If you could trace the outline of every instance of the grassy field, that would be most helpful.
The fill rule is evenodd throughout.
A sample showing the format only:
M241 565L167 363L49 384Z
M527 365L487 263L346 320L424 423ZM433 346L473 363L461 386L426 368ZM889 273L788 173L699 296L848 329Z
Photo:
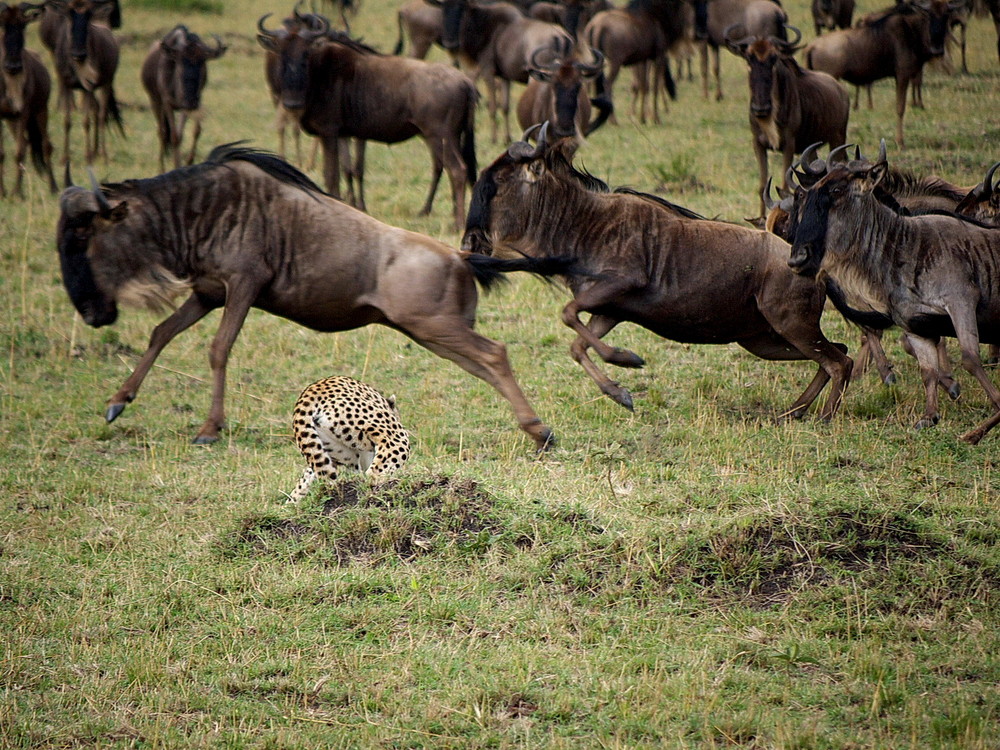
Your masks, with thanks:
M608 338L645 356L647 368L613 373L637 398L632 414L603 397L567 353L572 334L558 320L566 292L523 278L481 301L479 329L506 344L527 397L560 439L556 450L539 457L492 389L385 328L322 336L262 313L252 312L229 362L228 432L211 448L191 445L209 402L207 348L219 315L188 332L164 352L137 399L114 424L104 424L103 405L136 363L157 317L126 310L113 328L91 330L77 317L62 286L53 240L57 203L31 173L28 199L0 202L0 510L0 747L461 748L1000 748L1000 515L997 434L973 448L955 438L987 415L985 399L971 377L958 373L966 395L944 405L940 426L917 434L911 428L924 406L917 368L887 336L900 382L887 388L870 375L852 386L834 422L777 420L813 375L812 363L765 363L734 347L684 347L624 325ZM628 74L618 82L619 125L595 133L577 161L608 182L657 191L701 213L737 222L757 212L744 65L725 53L723 102L702 100L699 81L684 80L662 126L640 125L629 114ZM263 148L278 146L253 24L266 11L282 17L290 8L257 0L226 0L223 14L167 12L126 1L118 86L128 128L96 170L106 180L150 176L158 170L155 130L137 72L149 43L182 19L198 33L220 33L230 51L211 67L203 147L247 137ZM907 111L905 152L893 147L893 86L875 86L875 109L853 112L848 138L870 152L887 136L891 162L972 186L1000 155L1000 74L991 22L975 17L969 27L969 76L930 68L924 86L927 109ZM414 441L414 454L398 481L377 494L353 480L292 507L283 503L303 467L289 429L292 404L305 384L332 374L352 375L396 396ZM369 147L369 209L376 217L456 243L444 190L431 217L418 218L430 163L422 142ZM366 0L352 27L371 44L390 50L396 38L394 2ZM484 109L477 125L479 162L487 165L505 146L491 143ZM854 350L859 336L831 313L823 327ZM792 0L785 7L810 38L807 4Z

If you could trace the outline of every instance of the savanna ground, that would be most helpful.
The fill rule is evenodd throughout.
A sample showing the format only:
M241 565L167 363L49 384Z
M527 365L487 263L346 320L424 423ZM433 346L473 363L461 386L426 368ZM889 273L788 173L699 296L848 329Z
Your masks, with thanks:
M646 369L613 373L637 396L634 414L603 398L567 354L571 334L557 321L565 292L522 278L480 303L480 330L506 343L526 394L560 438L556 450L539 457L492 389L385 328L322 336L254 311L234 351L229 373L228 432L211 448L189 444L209 406L207 347L219 315L186 333L163 354L134 404L113 424L104 424L103 407L143 350L156 316L127 310L112 329L90 330L77 317L61 285L53 239L56 203L33 174L27 200L5 200L0 209L0 461L0 747L73 747L532 747L1000 748L998 434L971 448L955 438L988 413L982 393L964 372L962 400L946 403L937 429L912 431L923 402L916 368L888 336L900 382L888 388L871 375L853 386L833 423L776 419L813 374L812 363L763 363L738 348L681 346L626 325L609 338L644 355ZM662 126L640 126L629 114L628 75L619 82L619 125L595 133L577 161L608 181L657 191L704 214L738 222L757 211L743 64L724 55L725 101L704 101L697 81L685 81ZM110 163L95 166L109 180L156 173L155 130L137 74L147 45L181 19L199 33L220 32L230 51L210 69L204 145L248 138L261 147L277 148L253 24L262 13L286 14L291 7L258 0L227 0L223 12L162 11L151 2L126 2L119 86L129 136L112 139ZM330 374L352 375L397 396L416 448L404 473L377 494L355 478L296 507L283 504L302 467L288 426L292 404L304 385ZM1000 77L991 22L976 18L969 27L971 75L928 71L925 109L906 113L907 150L888 145L892 162L971 186L1000 155ZM369 147L369 208L377 217L454 242L446 190L428 219L415 218L426 187L428 158L421 142ZM874 110L853 112L848 138L871 152L893 132L892 86L877 84ZM394 2L366 0L353 29L384 50L396 41ZM499 155L482 113L477 126L481 165ZM857 334L831 313L824 323L829 335L856 348ZM806 5L796 0L785 7L810 38Z

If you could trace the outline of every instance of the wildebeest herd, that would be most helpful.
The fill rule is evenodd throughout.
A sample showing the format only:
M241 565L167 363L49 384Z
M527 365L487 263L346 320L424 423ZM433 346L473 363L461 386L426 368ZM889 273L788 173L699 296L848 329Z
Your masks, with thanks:
M975 444L1000 420L1000 392L983 365L979 344L1000 345L1000 191L995 163L978 186L963 186L890 168L885 142L873 159L846 145L851 100L842 80L861 88L887 76L897 82L896 144L901 147L908 88L919 104L924 64L944 53L946 36L969 19L966 0L905 0L852 23L853 0L815 0L812 9L817 38L807 45L783 8L771 0L631 0L620 9L598 0L565 0L524 5L480 0L413 0L400 9L397 54L384 55L301 2L280 22L263 15L252 31L264 53L263 77L280 114L279 123L315 137L322 151L324 189L285 160L283 135L280 156L230 142L196 163L207 65L228 49L218 35L209 43L180 23L153 43L140 72L159 136L160 176L80 187L71 185L70 130L80 91L86 164L108 153L107 126L123 124L114 84L120 50L113 30L122 23L117 0L48 0L0 5L3 35L0 110L15 138L18 194L27 153L53 192L58 191L47 121L52 80L40 55L25 48L24 28L38 19L41 41L50 50L64 120L63 175L57 242L65 288L84 321L96 327L114 323L119 302L162 308L177 294L187 299L155 329L137 367L107 404L106 420L115 420L135 395L160 352L178 334L220 307L225 312L210 349L213 404L194 441L213 442L223 428L227 357L250 309L256 307L319 331L341 331L377 323L389 326L490 384L510 403L519 426L544 450L555 439L520 390L502 344L474 332L478 286L488 288L516 270L561 279L572 295L561 319L575 334L570 354L608 397L631 410L634 398L589 357L627 369L644 365L640 355L602 340L621 322L630 321L672 341L735 344L766 360L813 360L817 373L782 416L801 418L830 382L820 418L834 417L852 380L872 357L887 381L892 371L879 342L884 329L899 326L924 378L926 406L917 428L938 421L937 388L959 395L943 339L958 338L962 365L983 387L995 412L961 438ZM707 218L655 195L610 186L573 164L580 143L614 116L612 90L622 66L633 69L638 119L660 119L659 93L673 98L685 64L700 47L704 97L708 97L709 54L720 99L719 48L743 58L748 70L750 136L760 170L761 215L757 229ZM442 170L450 180L455 228L464 232L460 249L367 216L364 196L365 142L393 143L418 135L432 157L431 181L422 213L430 213ZM480 78L487 91L493 141L505 134L508 145L486 170L478 171L474 128ZM824 335L820 322L827 300L863 331L856 359ZM509 144L510 84L527 83L516 113L526 136ZM432 43L451 53L456 65L423 61ZM781 179L768 177L768 150L783 154ZM1000 33L1000 0L987 1ZM186 150L180 143L189 118L194 130ZM340 5L341 27L354 5Z

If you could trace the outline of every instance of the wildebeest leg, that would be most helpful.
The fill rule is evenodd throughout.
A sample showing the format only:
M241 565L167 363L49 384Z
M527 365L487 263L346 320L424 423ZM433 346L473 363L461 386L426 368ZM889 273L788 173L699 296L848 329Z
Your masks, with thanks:
M903 120L905 112L907 100L907 88L909 84L909 80L899 75L896 80L896 105L897 117L896 138L897 144L900 148L904 148L903 125Z
M561 318L563 323L575 331L605 362L623 367L636 368L644 366L644 360L636 354L628 350L610 346L600 340L579 318L580 313L598 308L620 297L634 286L627 280L609 278L596 283L589 287L578 291L574 299L563 308Z
M420 216L426 216L431 213L433 202L439 183L443 168L443 160L442 155L443 145L441 139L433 136L424 139L427 146L430 151L432 160L432 166L430 186L426 200L419 213Z
M918 430L927 428L937 424L939 418L937 388L939 379L938 374L939 361L937 345L938 341L934 339L928 339L911 334L907 334L906 338L920 368L925 391L925 410L923 416L915 423L914 428Z
M632 84L633 95L631 111L633 118L637 115L641 124L646 124L647 99L648 85L648 64L645 60L631 66L633 75L633 86Z
M555 443L551 429L542 422L525 397L513 373L504 345L481 335L472 330L467 320L463 317L442 315L393 320L393 323L423 346L437 355L454 362L468 372L493 386L511 405L520 428L532 437L538 450L545 450Z
M864 374L867 369L869 362L874 362L884 384L890 385L896 382L893 366L889 361L881 344L882 332L875 329L862 327L861 344L856 356L851 376L852 381L857 380Z
M598 385L603 393L619 404L633 412L633 400L630 392L608 377L593 361L587 354L588 342L582 336L578 336L570 346L570 351L573 358ZM601 339L621 321L602 315L592 315L586 326L595 338Z
M760 208L760 217L766 217L767 211L763 197L764 192L767 186L767 181L769 168L766 148L761 144L755 134L752 134L752 146L757 163L759 172L759 184L757 192ZM786 178L783 178L783 189L787 189Z
M491 141L497 144L498 136L497 109L497 77L491 73L486 74L486 80L488 91L488 110L491 121Z
M366 147L366 141L362 139L354 139L355 145L355 156L351 170L356 184L357 194L357 207L363 211L367 211L364 194L365 155Z
M946 342L943 338L938 340L936 349L937 353L937 365L936 376L938 386L953 400L957 400L961 393L959 382L954 380L951 363L947 351ZM903 333L901 337L901 343L905 351L911 356L917 357L909 334Z
M444 166L448 173L452 194L452 201L455 225L456 231L461 231L464 225L465 215L465 193L467 178L467 169L457 143L453 138L433 138L434 144L439 150L439 156L435 157L438 163L443 162ZM432 192L425 207L428 213L433 199L433 192ZM433 148L432 143L428 141L428 146Z
M338 143L338 149L340 162L345 180L345 186L344 199L348 204L360 209L358 205L354 185L354 174L350 148L351 144L351 139L345 138L341 138Z
M832 379L831 392L819 415L824 420L830 420L837 411L850 380L853 362L846 354L846 347L828 341L820 328L818 315L813 317L802 312L810 309L810 300L801 298L790 298L779 290L774 290L773 294L761 297L758 303L760 311L777 335L769 337L774 346L769 356L761 353L768 339L753 342L757 348L749 350L762 357L770 359L811 359L819 365L821 370L796 402L792 404L787 413L795 417L801 416L820 393L828 378ZM739 341L740 345L748 349L747 342ZM788 345L794 348L796 356L788 350Z
M505 79L501 79L502 101L502 106L504 125L504 130L506 142L511 142L512 138L509 123L509 119L511 96L511 82Z
M212 398L209 415L193 442L197 444L208 444L216 441L225 423L224 404L227 365L230 352L251 307L260 292L262 285L260 281L248 276L243 276L231 282L228 286L222 318L219 328L210 346L209 359L213 379Z
M4 178L6 154L4 145L3 126L2 121L0 121L0 197L6 197L7 193L5 185Z
M701 40L698 42L699 48L700 67L702 83L703 98L708 99L708 91L709 87L708 80L708 44L707 40Z
M340 146L338 136L323 136L321 140L323 150L324 168L324 180L327 191L333 197L339 200L341 196L340 189Z
M117 418L129 403L133 401L145 377L160 353L172 339L211 312L215 307L206 304L193 293L175 312L154 328L146 351L129 377L115 394L109 399L105 415L106 420L110 422Z
M872 88L872 84L868 84L865 88L866 88L867 98L867 106L869 110L873 110Z
M612 60L609 64L609 69L605 81L605 88L607 99L613 103L613 90L615 82L620 72L620 63L616 60ZM613 107L609 120L613 124L617 125L618 121L616 115L616 111ZM600 96L601 92L597 90L596 95Z
M712 53L712 66L713 74L716 84L716 100L720 102L723 98L723 94L721 86L720 69L720 52L719 48L713 46L711 51Z
M70 136L72 121L73 110L76 108L72 91L67 91L64 96L59 97L63 106L64 122L64 137L63 160L64 170L67 176L67 182L66 187L69 187L68 175L69 175L71 159L70 152Z
M202 131L202 119L199 113L195 113L191 118L193 121L192 129L193 127L191 146L186 163L187 165L191 165L195 162L197 145ZM183 112L180 127L179 146L182 139L183 129L185 125L185 119L189 116Z
M921 68L914 77L912 81L912 90L911 97L913 106L918 108L925 109L922 97L922 90L923 68Z
M979 350L979 336L974 304L958 309L949 309L949 314L952 320L961 350L963 367L979 381L996 411L1000 412L1000 389L993 382L983 366ZM961 440L974 444L978 443L989 430L996 424L995 417L993 417L961 436Z

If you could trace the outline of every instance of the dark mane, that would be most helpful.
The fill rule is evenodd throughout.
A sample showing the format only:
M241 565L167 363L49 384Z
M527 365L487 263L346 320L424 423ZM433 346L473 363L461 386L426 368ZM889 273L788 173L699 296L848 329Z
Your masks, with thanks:
M351 37L347 33L335 30L330 30L325 37L331 41L349 48L356 52L362 54L383 56L383 54L374 48L364 43L362 40Z
M590 173L584 169L577 169L570 161L563 159L566 165L569 173L579 184L589 191L599 193L610 193L611 189L607 183Z
M224 166L234 161L242 161L250 163L281 182L311 193L328 194L307 176L271 152L243 146L244 140L218 146L213 149L203 163L179 168L155 177L107 184L102 187L112 191L121 190L138 190L144 192L166 185L174 184L199 175L218 166Z
M966 195L967 191L961 189L938 177L919 177L907 170L890 168L882 182L882 186L894 195L904 197L924 196L931 197L941 197L960 202Z
M658 196L627 187L617 187L613 193L633 195L660 205L665 208L671 211L679 214L689 219L700 220L705 220L705 217L687 208L678 205Z

